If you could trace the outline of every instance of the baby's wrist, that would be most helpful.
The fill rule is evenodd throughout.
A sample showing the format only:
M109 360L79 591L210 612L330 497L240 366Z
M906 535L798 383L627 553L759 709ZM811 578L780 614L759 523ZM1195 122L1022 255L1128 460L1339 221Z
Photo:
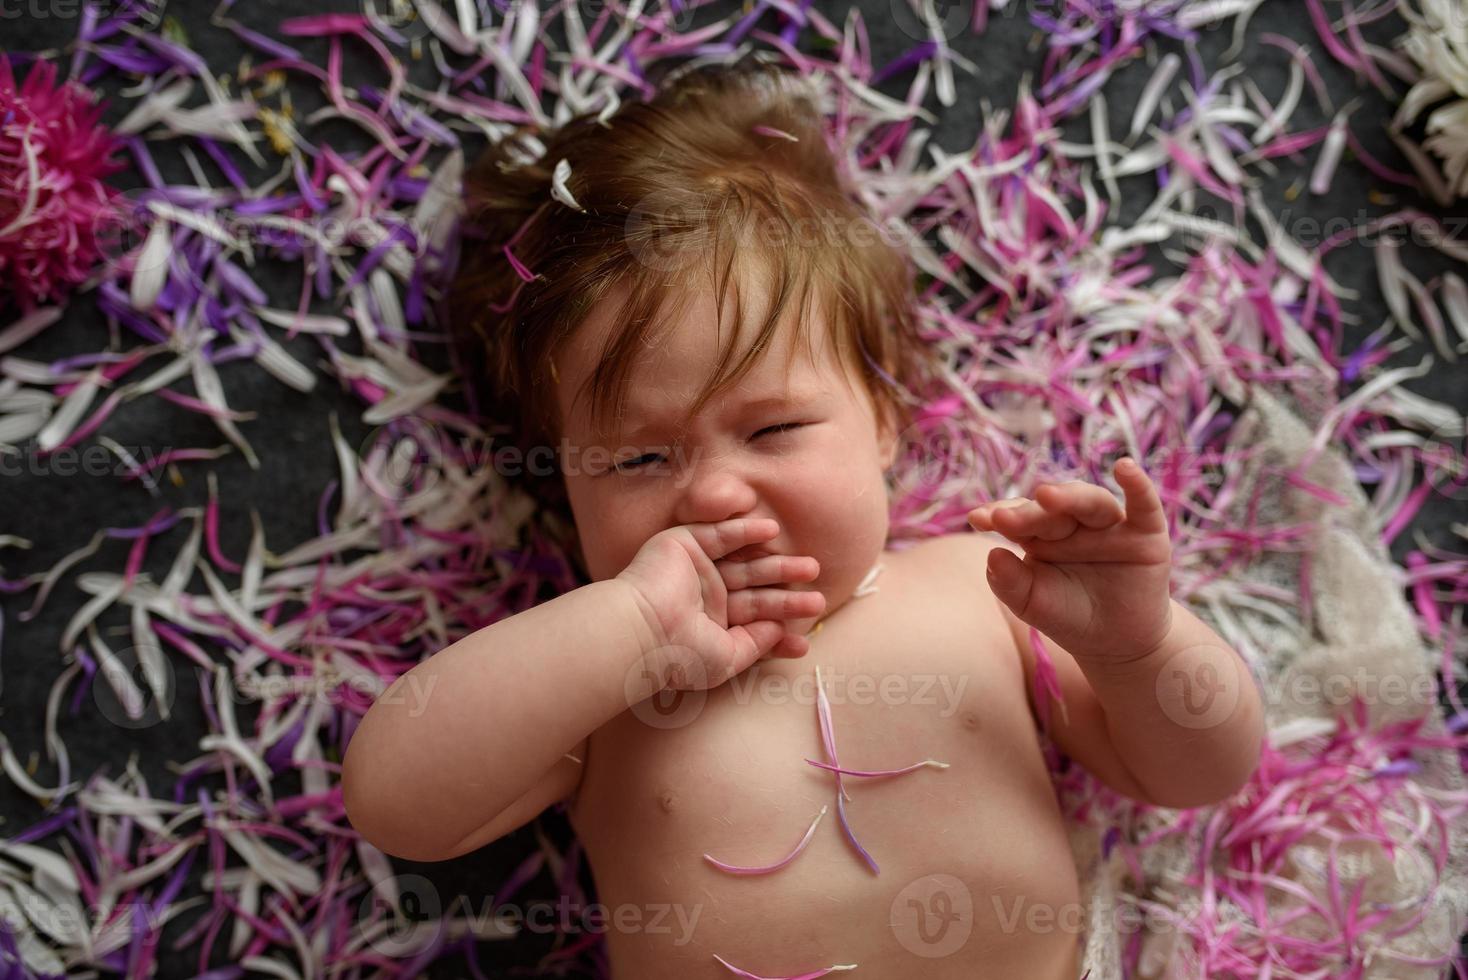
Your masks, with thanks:
M665 645L662 628L655 611L651 604L636 586L619 578L609 580L617 589L619 602L637 639L637 652L640 659L645 660L654 652Z

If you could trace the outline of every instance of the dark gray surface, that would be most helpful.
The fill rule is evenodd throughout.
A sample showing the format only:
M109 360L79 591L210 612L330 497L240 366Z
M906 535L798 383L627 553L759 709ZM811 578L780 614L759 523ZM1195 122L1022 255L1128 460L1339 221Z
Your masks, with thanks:
M241 557L248 546L250 505L261 511L268 546L278 554L313 535L320 493L338 474L329 446L328 413L336 411L349 445L360 445L370 430L360 424L358 400L327 382L309 394L296 393L246 361L220 369L229 400L236 409L260 412L262 421L242 426L263 464L253 472L237 452L209 465L223 488L220 539L225 554ZM26 473L0 477L0 533L20 534L36 543L31 552L0 551L7 579L48 568L61 556L85 544L96 527L138 526L164 506L202 505L207 500L206 467L190 464L182 486L160 485L158 498L110 476L62 475L25 460ZM67 578L35 621L22 624L16 616L31 605L35 592L0 597L5 629L1 651L0 724L22 761L41 752L46 694L60 667L59 639L66 622L87 598ZM993 18L985 35L958 37L953 46L982 68L979 78L957 71L958 104L942 114L935 142L952 153L970 147L979 127L979 100L1009 108L1024 73L1038 75L1043 56L1025 12L1051 4L1017 2ZM192 673L184 669L173 722L126 733L104 724L65 723L76 778L102 765L115 776L133 753L157 795L174 783L164 761L191 759L204 724ZM1317 148L1297 160L1277 160L1280 174L1261 185L1269 205L1297 235L1342 216L1356 224L1393 209L1367 200L1372 187L1432 213L1444 213L1430 201L1377 181L1347 154L1330 194L1285 200L1285 187L1311 172ZM150 397L131 402L109 419L100 431L128 447L211 446L224 441L210 421ZM424 874L445 897L461 895L477 913L486 897L534 845L529 828L474 855L436 866L396 861L399 872ZM1352 126L1376 158L1401 171L1411 170L1381 129L1394 107L1323 55L1316 60L1337 103L1360 96ZM1353 243L1327 258L1328 273L1361 292L1345 348L1350 351L1387 318L1370 247ZM58 325L17 353L37 360L103 348L108 330L89 297L81 297ZM6 50L35 50L69 44L78 27L74 16L32 16L32 4L11 3L5 10L22 16L0 20ZM211 4L174 4L169 9L216 71L234 71L241 50L231 34L208 24ZM1459 544L1446 525L1466 517L1462 502L1432 497L1392 550L1401 561L1416 531L1443 547ZM912 46L885 2L862 2L876 64L883 64ZM1249 37L1273 30L1320 48L1300 3L1271 0L1255 15ZM1107 87L1113 136L1125 135L1135 99L1151 73L1145 63L1131 63ZM1241 56L1250 76L1273 101L1284 88L1289 63L1285 52L1251 41ZM1460 368L1438 361L1432 373L1406 387L1468 413L1468 392ZM533 964L548 947L543 935L518 944L485 944L479 956L489 976L512 964ZM231 15L250 26L270 33L281 18L308 12L302 4L238 3ZM41 817L40 808L5 784L1 833L13 833ZM367 147L358 128L332 121L305 133L342 151ZM1454 264L1439 252L1408 244L1403 261L1425 281ZM255 277L281 307L295 302L298 269L277 263L280 274ZM1119 220L1131 220L1152 197L1151 175L1122 181L1128 199ZM184 534L181 526L151 550L144 567L157 578L163 574ZM167 181L193 182L176 149L151 144ZM117 571L126 559L128 541L110 541L86 566ZM1291 126L1300 130L1329 122L1308 88ZM1232 39L1228 30L1210 30L1200 44L1205 64L1211 68ZM380 78L375 62L347 44L348 77ZM307 364L319 357L315 343L305 336L286 346ZM1083 112L1067 125L1067 139L1089 142L1089 124ZM555 899L556 889L542 876L520 900ZM1394 18L1367 31L1370 40L1388 45L1399 24ZM542 821L555 840L571 839L563 818L552 811ZM1395 354L1387 366L1415 365L1429 344ZM192 959L165 956L166 976L191 973ZM230 155L253 184L266 177L233 149ZM461 959L444 960L433 976L465 976ZM880 86L890 95L905 96L910 71ZM351 2L310 4L310 12L359 9ZM128 171L112 179L119 187L141 186L141 176ZM129 107L116 97L104 118L115 123ZM298 48L325 53L326 43L299 39ZM101 619L104 626L126 625L115 609ZM240 706L240 726L249 725L254 711ZM120 88L114 77L101 86L110 95ZM304 100L298 118L320 103ZM470 141L465 148L471 159L480 144ZM827 13L839 25L844 8ZM1183 50L1169 41L1159 50ZM43 765L42 782L54 778Z

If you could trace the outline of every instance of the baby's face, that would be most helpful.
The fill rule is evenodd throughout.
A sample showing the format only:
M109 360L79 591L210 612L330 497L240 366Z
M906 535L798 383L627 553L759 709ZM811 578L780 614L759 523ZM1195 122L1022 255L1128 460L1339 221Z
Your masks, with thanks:
M643 352L628 382L625 417L604 422L614 433L598 438L590 422L589 393L570 404L609 337L612 316L624 295L616 292L594 308L558 358L557 396L563 421L561 464L588 574L597 581L618 575L651 536L670 527L742 517L773 517L780 525L778 536L763 544L770 554L811 555L821 563L819 577L792 589L818 589L826 596L826 615L846 601L884 550L888 528L888 500L883 475L892 460L896 439L889 426L882 426L859 380L846 382L823 321L812 322L815 367L803 345L785 370L793 339L787 319L769 347L736 388L711 398L682 434L676 429L717 364L719 342L712 329L717 315L715 296L705 287L693 296L668 336ZM817 621L814 617L789 622L791 630L802 633ZM758 324L745 322L743 344L747 347ZM811 303L814 317L822 316L819 303Z

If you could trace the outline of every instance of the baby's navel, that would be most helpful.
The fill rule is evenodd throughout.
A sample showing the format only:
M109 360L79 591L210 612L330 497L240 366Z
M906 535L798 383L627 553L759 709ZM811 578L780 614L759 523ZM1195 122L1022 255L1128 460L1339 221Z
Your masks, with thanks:
M675 795L670 791L663 791L659 797L659 805L664 812L669 813L673 813L677 805L677 801Z
M978 713L971 710L966 710L961 717L961 722L964 727L972 731L977 731L980 727L980 719Z

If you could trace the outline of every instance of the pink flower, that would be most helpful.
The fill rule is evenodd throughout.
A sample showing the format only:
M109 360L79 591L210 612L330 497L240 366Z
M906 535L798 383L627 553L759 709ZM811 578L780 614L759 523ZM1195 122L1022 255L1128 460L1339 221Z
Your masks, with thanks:
M103 107L94 103L88 90L70 81L56 87L56 65L44 60L37 61L18 90L8 57L0 54L0 279L16 297L23 314L46 300L61 298L71 288L85 279L100 257L96 234L99 224L114 214L113 200L119 193L102 182L103 177L127 166L110 158L121 149L121 140L97 122Z

